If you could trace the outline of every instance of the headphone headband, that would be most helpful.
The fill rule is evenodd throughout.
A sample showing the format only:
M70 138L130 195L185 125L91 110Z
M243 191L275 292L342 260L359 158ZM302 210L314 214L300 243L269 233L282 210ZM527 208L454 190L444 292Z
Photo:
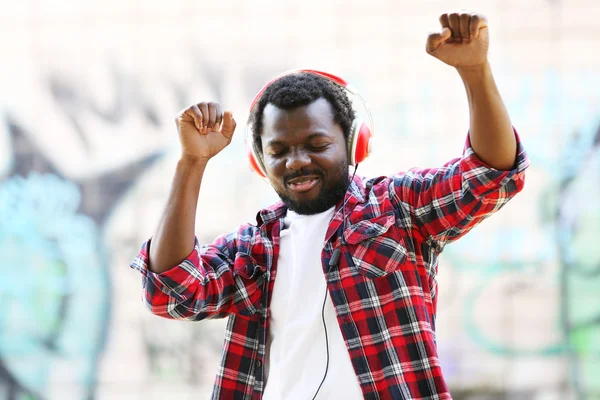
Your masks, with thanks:
M302 72L320 76L326 78L343 87L348 89L349 83L343 79L335 75L326 72L310 69L293 69L282 73L278 75L265 84L257 94L254 98L251 103L250 110L253 110L256 104L268 87L270 86L278 80L283 77L297 73L302 73ZM349 89L350 92L354 94L355 91Z

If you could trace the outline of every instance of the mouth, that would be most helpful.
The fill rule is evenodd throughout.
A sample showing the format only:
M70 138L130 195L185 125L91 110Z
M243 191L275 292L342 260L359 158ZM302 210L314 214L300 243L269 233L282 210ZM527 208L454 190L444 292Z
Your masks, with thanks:
M320 179L318 176L304 176L292 179L287 183L288 187L294 192L306 192L310 190L316 186Z

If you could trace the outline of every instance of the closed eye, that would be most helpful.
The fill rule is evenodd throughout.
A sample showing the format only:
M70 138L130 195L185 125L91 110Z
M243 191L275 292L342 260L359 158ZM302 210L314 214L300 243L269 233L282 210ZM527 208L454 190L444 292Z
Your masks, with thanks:
M321 151L326 150L329 146L329 144L322 144L318 145L312 145L308 146L309 148L310 149L314 151Z
M279 149L277 150L273 150L269 152L269 155L276 158L283 156L285 154L285 150Z
M325 143L323 144L308 144L305 148L310 151L315 152L321 152L329 148L330 147L330 143ZM283 156L284 156L287 151L287 148L282 148L278 146L270 149L268 153L270 157L279 158Z

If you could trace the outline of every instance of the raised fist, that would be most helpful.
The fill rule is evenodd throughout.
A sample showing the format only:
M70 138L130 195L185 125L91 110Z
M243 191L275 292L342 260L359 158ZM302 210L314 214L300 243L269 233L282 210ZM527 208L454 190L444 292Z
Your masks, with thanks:
M440 31L429 34L426 45L426 51L431 55L439 59L449 65L459 68L467 68L479 66L486 63L489 44L489 39L487 21L486 17L480 14L464 11L459 12L447 13L441 15L439 19L441 27Z
M176 122L182 149L182 156L194 157L208 160L217 154L230 143L236 127L236 123L232 116L232 111L227 111L223 112L221 107L218 103L210 102L201 102L203 103L194 104L180 112L176 117Z

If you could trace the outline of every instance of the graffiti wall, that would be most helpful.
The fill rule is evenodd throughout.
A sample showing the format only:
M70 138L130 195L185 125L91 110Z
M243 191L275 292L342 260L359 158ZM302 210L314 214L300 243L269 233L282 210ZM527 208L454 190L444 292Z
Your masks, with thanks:
M468 7L485 13L490 19L492 65L503 97L532 161L525 190L497 215L445 250L440 267L438 345L446 377L456 399L600 399L600 57L596 51L597 5L591 1L463 1L388 2L330 1L279 2L274 0L203 2L112 2L22 2L4 7L0 17L4 35L0 35L0 221L0 301L0 399L98 399L209 398L223 340L224 320L196 323L163 320L150 314L142 305L140 276L127 266L143 242L152 235L163 209L179 152L173 116L192 101L214 100L233 110L239 125L232 144L209 164L200 197L197 230L200 241L207 242L243 222L252 221L257 210L277 198L268 185L250 173L243 152L243 130L249 102L260 87L275 74L300 65L336 72L350 80L369 102L375 119L377 142L376 154L358 169L363 175L387 174L417 166L437 166L460 153L469 127L465 92L456 72L424 53L426 33L436 27L438 14L452 7Z

